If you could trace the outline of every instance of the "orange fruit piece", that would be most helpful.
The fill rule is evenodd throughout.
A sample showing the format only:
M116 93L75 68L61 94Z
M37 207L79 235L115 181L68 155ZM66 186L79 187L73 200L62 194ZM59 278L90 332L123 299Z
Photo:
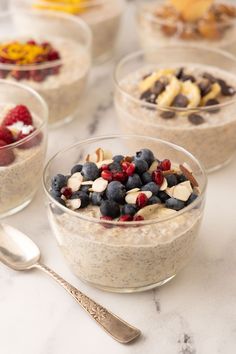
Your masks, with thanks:
M171 3L175 8L178 12L180 12L184 20L191 22L193 22L197 20L203 16L214 2L214 0L170 0Z

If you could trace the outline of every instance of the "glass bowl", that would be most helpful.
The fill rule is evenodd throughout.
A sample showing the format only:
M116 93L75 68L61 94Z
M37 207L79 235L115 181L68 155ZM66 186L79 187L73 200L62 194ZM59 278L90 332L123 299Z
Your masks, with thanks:
M163 284L174 277L186 264L191 257L195 239L198 233L203 214L206 187L207 181L205 173L199 162L189 153L182 148L158 139L140 136L108 136L85 140L57 153L47 164L44 171L43 181L47 199L49 220L60 248L71 270L82 280L100 289L115 292L131 292L147 290ZM201 194L193 203L174 215L157 220L129 222L106 221L88 216L84 213L74 212L58 203L50 194L51 178L59 173L66 175L78 161L78 156L83 162L86 155L96 150L98 146L105 150L112 150L112 155L121 154L130 156L144 147L152 150L155 156L161 159L168 157L177 163L186 162L191 168L198 181Z
M160 12L163 5L169 6L167 0L139 0L137 8L137 26L141 45L143 49L152 48L157 45L162 45L177 44L184 45L184 44L209 46L211 48L223 48L235 53L236 49L236 42L235 38L236 32L236 6L235 9L235 17L228 17L222 14L222 21L216 18L216 20L212 22L212 15L208 15L204 20L202 19L198 22L185 22L178 19L173 15L173 11L165 10L165 18L158 17L156 13ZM218 3L231 6L235 6L234 1L221 0L219 1L215 1L216 5Z
M91 32L87 25L81 19L57 12L31 10L33 11L14 11L2 14L0 18L0 44L4 42L15 41L24 42L33 40L39 43L50 43L59 54L61 58L43 63L25 65L0 62L0 76L6 80L14 81L18 81L29 86L37 91L45 100L49 108L49 122L51 126L57 126L69 121L78 114L81 99L85 90L88 75L91 63L90 56Z
M43 10L54 10L71 14L84 20L88 25L92 31L93 37L92 51L94 60L99 63L103 62L109 59L113 56L120 25L122 14L124 12L125 4L125 0L86 0L77 2L75 1L68 4L67 0L63 1L31 0L15 0L12 5L19 10L23 8L29 9L33 7Z
M34 125L36 128L33 133L19 141L8 145L0 147L0 218L10 215L19 211L29 204L40 185L40 180L42 175L45 157L47 141L47 130L48 110L45 102L36 92L29 88L20 84L7 82L9 81L0 80L0 103L1 115L6 108L21 104L26 105L33 117Z
M117 65L114 75L114 79L116 88L114 97L116 110L122 131L125 133L136 134L142 134L160 138L182 146L189 151L201 161L208 172L213 171L228 163L234 155L236 148L236 96L231 97L226 101L216 105L193 108L160 107L155 104L149 103L134 96L131 88L136 77L141 77L154 69L161 68L183 67L187 65L194 68L203 70L221 77L236 88L236 59L231 55L219 50L211 50L204 48L196 47L175 45L177 46L165 46L146 51L140 51L129 55L122 59ZM188 116L193 113L200 115L205 118L205 123L198 125L188 123Z

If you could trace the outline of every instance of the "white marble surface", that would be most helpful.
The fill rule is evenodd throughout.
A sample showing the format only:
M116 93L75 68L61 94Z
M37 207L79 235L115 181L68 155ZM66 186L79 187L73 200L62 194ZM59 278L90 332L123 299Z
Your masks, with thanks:
M144 335L136 343L126 346L117 343L102 331L63 290L46 276L36 271L25 273L14 272L1 265L0 270L0 354L157 354L232 354L236 352L236 283L235 279L236 267L236 228L235 205L236 196L235 183L236 159L228 167L210 176L205 218L192 260L188 266L170 283L156 290L143 293L126 295L105 293L85 285L71 274L59 251L49 226L44 205L44 197L42 187L32 204L22 212L5 220L29 235L41 248L43 261L76 286L123 318L141 329ZM102 134L119 132L112 103L111 64L94 69L91 81L94 86L89 88L87 99L77 120L65 127L51 132L48 153L48 158L60 148L86 137ZM118 57L137 47L136 33L131 24L133 5L130 5L125 18L126 25L122 30Z

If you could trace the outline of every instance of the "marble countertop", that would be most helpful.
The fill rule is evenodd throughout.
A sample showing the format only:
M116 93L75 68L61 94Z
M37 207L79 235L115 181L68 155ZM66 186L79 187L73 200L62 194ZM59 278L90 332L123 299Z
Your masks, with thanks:
M205 217L192 260L186 268L169 283L160 288L143 293L125 295L105 293L85 285L70 272L58 248L47 219L44 195L41 187L32 204L16 215L3 220L20 229L31 237L38 245L42 252L42 260L74 285L117 314L142 330L143 336L136 342L127 346L117 343L102 331L67 293L42 273L35 271L24 273L13 272L1 264L0 269L0 354L168 354L232 354L236 352L236 283L235 279L236 259L236 228L235 205L236 196L235 183L236 158L230 165L214 174L210 175ZM93 69L90 86L87 96L77 120L62 128L50 132L49 141L48 158L58 150L60 140L60 148L87 137L104 134L120 133L112 103L112 81L111 72L114 62ZM121 33L117 58L138 47L135 30L129 31L129 39L126 34L133 20L133 4L130 3Z

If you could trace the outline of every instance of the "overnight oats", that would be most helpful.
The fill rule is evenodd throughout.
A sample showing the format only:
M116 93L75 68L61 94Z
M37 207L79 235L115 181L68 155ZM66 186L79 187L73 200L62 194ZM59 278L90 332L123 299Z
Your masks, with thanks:
M50 10L63 12L82 18L87 23L91 30L93 35L93 43L92 47L93 57L97 62L102 62L110 58L113 54L119 30L122 15L125 5L125 0L46 0L17 0L12 3L18 9L26 8L31 8L43 10Z
M86 83L90 65L90 31L87 25L64 14L52 13L41 16L39 12L22 12L16 16L14 14L6 15L12 22L12 32L9 37L4 36L4 30L1 34L0 41L0 78L14 82L19 82L29 86L38 92L45 100L49 108L49 123L52 125L59 125L74 118L79 109L80 102L86 87ZM28 19L34 23L27 32L27 23ZM71 36L66 32L74 28L74 36ZM5 29L5 20L1 26Z
M4 80L0 80L0 218L14 213L20 210L27 205L32 199L40 184L46 151L47 133L46 129L48 113L46 104L35 92L21 85L8 83Z
M81 279L96 287L109 291L122 292L129 292L145 290L163 284L172 278L184 267L191 257L195 239L198 233L203 213L206 183L206 177L198 161L184 149L157 139L138 136L116 136L88 140L77 144L55 155L44 169L44 185L48 200L49 219L61 250L72 271ZM112 146L112 151L108 150Z
M236 21L236 7L233 2L208 0L141 0L138 7L138 13L137 22L140 40L143 48L152 48L157 45L166 45L172 43L202 45L219 48L224 48L230 50L235 49Z
M115 98L115 106L122 130L134 134L142 134L160 138L182 146L189 151L200 160L208 171L214 170L227 163L234 155L236 148L236 94L236 62L234 58L221 52L194 47L169 46L171 47L160 47L154 51L134 53L124 59L119 63L115 72L116 89Z

